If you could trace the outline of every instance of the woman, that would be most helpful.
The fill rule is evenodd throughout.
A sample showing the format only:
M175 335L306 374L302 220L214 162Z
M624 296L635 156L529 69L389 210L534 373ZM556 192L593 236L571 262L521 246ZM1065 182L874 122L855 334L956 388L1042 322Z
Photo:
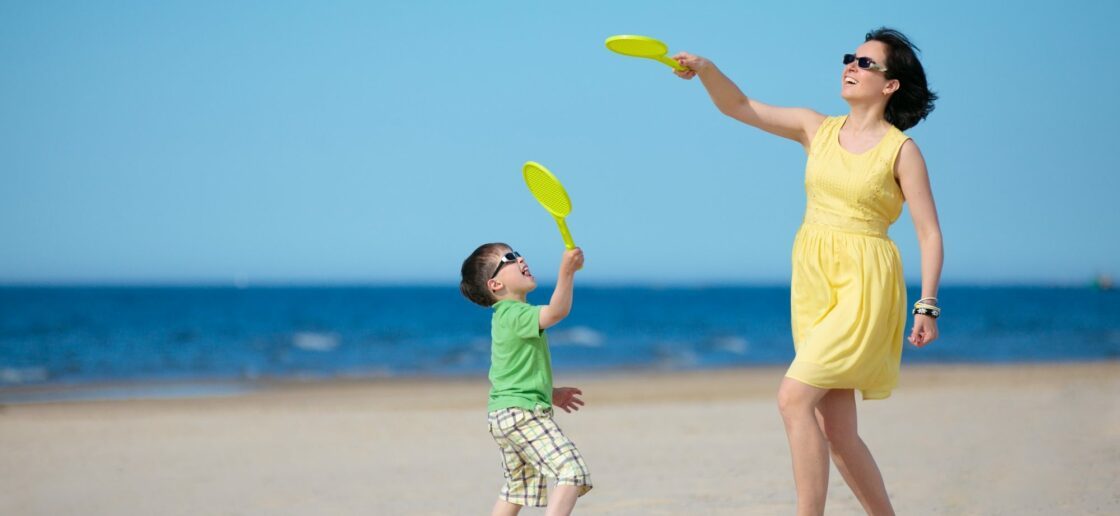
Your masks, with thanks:
M684 79L698 76L720 112L749 125L802 144L808 155L805 180L807 203L803 224L796 235L792 258L791 313L796 356L780 386L778 400L790 445L800 515L823 514L828 482L830 454L846 482L869 514L894 514L875 459L858 435L854 390L859 389L865 399L886 399L897 382L906 314L906 294L898 250L887 236L887 227L899 217L904 200L908 202L921 249L922 297L914 307L914 325L908 340L919 348L937 339L937 292L943 258L942 239L924 160L917 145L901 132L917 124L931 112L936 95L928 89L924 71L909 40L898 31L882 28L867 34L864 43L842 60L841 95L851 108L847 116L828 117L808 109L774 107L749 98L709 60L685 52L673 57L687 69L676 74Z

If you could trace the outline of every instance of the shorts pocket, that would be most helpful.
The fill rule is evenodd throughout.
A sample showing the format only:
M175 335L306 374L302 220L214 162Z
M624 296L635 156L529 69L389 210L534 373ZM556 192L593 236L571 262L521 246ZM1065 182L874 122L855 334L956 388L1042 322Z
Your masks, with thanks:
M499 435L503 436L507 435L519 426L525 421L527 416L525 411L518 408L509 408L495 412L491 424L491 433L494 435Z

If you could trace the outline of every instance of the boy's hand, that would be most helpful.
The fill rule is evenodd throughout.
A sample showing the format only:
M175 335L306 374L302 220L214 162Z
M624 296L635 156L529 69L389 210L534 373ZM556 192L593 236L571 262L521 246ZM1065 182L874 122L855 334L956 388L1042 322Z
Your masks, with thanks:
M560 274L565 275L574 275L575 272L583 267L584 261L584 255L582 249L578 247L568 250L566 250L562 258L560 268Z
M568 413L579 410L580 406L585 404L577 395L583 395L580 389L572 387L559 387L552 390L553 406L558 407Z

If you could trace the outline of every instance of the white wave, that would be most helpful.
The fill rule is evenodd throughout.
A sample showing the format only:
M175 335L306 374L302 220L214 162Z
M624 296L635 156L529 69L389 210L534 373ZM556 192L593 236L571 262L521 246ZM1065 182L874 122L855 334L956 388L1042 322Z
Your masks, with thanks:
M243 367L241 371L241 377L250 380L254 380L259 379L262 375L260 370L257 366L253 365L248 365Z
M256 390L252 385L225 382L209 383L202 382L189 383L139 384L116 386L70 386L39 391L34 390L24 392L16 391L8 393L0 392L0 403L29 404L145 399L153 400L166 399L229 397L243 395Z
M750 347L749 341L743 337L735 336L726 336L713 339L712 344L712 348L716 350L723 351L739 355L745 355Z
M492 344L492 341L488 338L479 337L470 341L469 347L472 351L481 353L482 352L489 352Z
M549 332L549 340L550 344L560 346L567 345L583 347L598 347L602 346L605 340L604 336L600 333L586 326L576 326L574 327L565 329L554 332Z
M45 381L48 377L47 369L42 367L31 367L23 368L5 367L0 369L0 384L16 384L28 382Z
M696 352L681 343L666 343L655 347L654 352L658 357L655 363L655 367L662 369L676 369L693 367L700 363L700 357Z
M308 351L327 352L337 348L340 342L337 334L329 333L298 332L292 335L292 344L297 348Z

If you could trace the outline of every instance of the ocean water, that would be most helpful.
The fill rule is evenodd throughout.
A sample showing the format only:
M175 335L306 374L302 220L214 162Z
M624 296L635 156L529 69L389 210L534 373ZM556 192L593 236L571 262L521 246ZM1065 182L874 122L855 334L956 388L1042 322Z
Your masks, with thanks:
M484 375L488 367L490 310L467 303L454 287L250 288L8 288L0 288L0 391L15 386L301 378L384 377L419 375ZM787 288L743 287L713 288L601 288L577 286L572 315L549 332L554 365L557 371L591 371L613 369L697 369L729 366L786 364L793 358ZM1120 292L1083 288L1004 288L946 287L940 293L945 314L940 321L941 339L922 350L905 344L903 363L957 362L988 363L1120 359ZM545 303L552 289L544 285L530 296L530 302Z

